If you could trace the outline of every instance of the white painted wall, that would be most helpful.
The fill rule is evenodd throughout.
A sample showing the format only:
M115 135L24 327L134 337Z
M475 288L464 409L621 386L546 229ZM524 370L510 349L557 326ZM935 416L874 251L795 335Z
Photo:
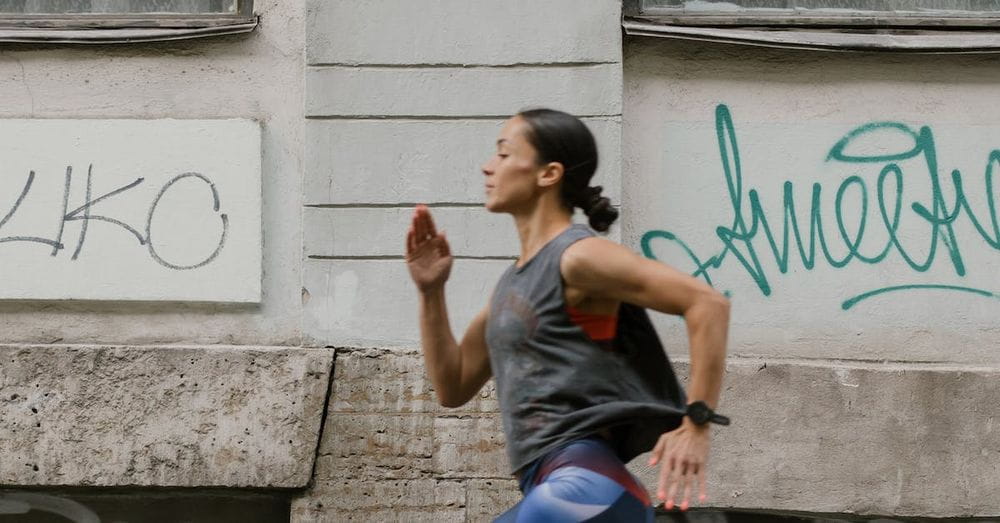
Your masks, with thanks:
M249 35L172 43L86 47L10 47L0 52L0 119L247 119L259 122L261 133L260 146L262 255L249 254L233 263L262 267L259 305L170 304L110 302L105 303L32 301L0 302L0 326L5 342L142 344L147 343L298 345L301 331L301 216L304 127L303 117L305 7L302 2L287 0L262 0L255 3L262 25ZM165 151L173 161L184 162L193 152L189 150ZM5 170L4 188L14 184ZM100 234L101 224L92 224L91 233ZM96 235L84 248L98 246ZM107 144L107 155L113 155L115 144ZM252 291L255 281L246 281L246 288Z
M620 190L621 76L619 2L601 0L581 9L578 2L562 1L545 3L441 0L417 4L401 0L361 3L345 0L309 2L306 96L307 129L304 294L306 298L304 328L311 343L340 346L415 348L419 343L416 294L403 262L403 242L414 203L427 203L448 233L458 258L447 288L452 327L459 337L470 319L484 307L497 278L519 252L514 229L507 216L491 215L481 208L483 197L480 167L492 153L498 130L506 117L528 107L548 106L583 116L600 143L601 165L595 179L617 203Z
M4 218L0 219L0 299L45 300L123 300L257 303L261 302L260 126L252 120L33 120L5 120L0 128L0 157L5 158L0 183Z
M862 184L867 192L864 234L858 250L873 261L854 259L839 269L825 259L818 248L814 267L805 267L791 237L788 270L782 271L761 230L749 242L761 266L745 268L735 254L750 257L748 242L737 239L718 269L708 271L717 289L732 292L733 312L730 351L739 356L950 362L994 364L1000 360L996 316L1000 309L1000 267L995 208L1000 198L995 181L990 192L987 171L1000 169L1000 120L997 57L867 55L785 51L690 43L660 39L633 39L627 43L624 152L624 237L638 249L647 237L652 255L693 273L696 269L691 257L659 231L675 234L704 262L726 250L718 228L734 229L735 212L723 165L729 164L735 184L736 168L730 137L738 144L741 171L740 210L748 229L752 224L749 193L755 191L780 245L783 232L783 186L790 183L804 242L807 246L813 184L821 188L817 215L834 259L841 259L849 252L836 223L840 215L850 238L856 237L862 215ZM882 257L890 235L879 212L878 175L891 164L898 164L903 182L898 239L914 262L906 262L895 245ZM918 202L933 212L935 193L943 199L938 217L955 209L956 190L950 173L960 170L969 206L986 231L978 232L964 209L953 223L954 242L944 240L948 229L938 226L935 257L927 270L918 267L928 259L935 228L911 207ZM907 159L867 161L828 158L836 143L850 135L844 154L873 157L914 152ZM664 318L660 324L676 355L686 352L681 322ZM883 201L891 209L896 199L894 178L889 179ZM927 160L936 156L939 189L935 189ZM925 125L927 134L921 151L914 151L916 136ZM961 256L964 275L947 249L950 243ZM912 285L949 287L925 289L891 290ZM835 205L839 188L845 191L839 213ZM877 129L850 134L870 123ZM890 289L853 303L870 292ZM725 139L720 147L717 121Z

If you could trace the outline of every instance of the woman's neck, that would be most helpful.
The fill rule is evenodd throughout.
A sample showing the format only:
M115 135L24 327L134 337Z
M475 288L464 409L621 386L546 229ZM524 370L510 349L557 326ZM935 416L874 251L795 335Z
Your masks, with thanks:
M542 200L527 213L513 213L521 244L521 253L517 265L522 266L536 254L542 247L572 224L571 212L557 202L555 204Z

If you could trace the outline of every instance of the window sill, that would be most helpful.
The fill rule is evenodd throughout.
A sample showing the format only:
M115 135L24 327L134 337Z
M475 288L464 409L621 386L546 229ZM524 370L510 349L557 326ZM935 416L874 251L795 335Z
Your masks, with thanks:
M168 24L162 27L144 26L115 26L75 27L71 25L46 27L21 26L0 22L0 43L71 44L113 44L142 43L179 40L245 33L251 32L258 26L258 19L254 17L221 23L195 24Z
M835 51L883 51L929 53L1000 53L1000 33L993 30L973 30L889 29L790 29L786 27L705 27L664 24L646 20L626 18L622 23L627 35L664 37L770 47Z

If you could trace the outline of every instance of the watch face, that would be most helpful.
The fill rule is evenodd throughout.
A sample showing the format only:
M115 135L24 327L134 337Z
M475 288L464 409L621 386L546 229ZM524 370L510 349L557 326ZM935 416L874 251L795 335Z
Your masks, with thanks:
M692 403L688 407L688 415L695 424L703 424L707 422L709 417L709 410L706 404L700 401Z

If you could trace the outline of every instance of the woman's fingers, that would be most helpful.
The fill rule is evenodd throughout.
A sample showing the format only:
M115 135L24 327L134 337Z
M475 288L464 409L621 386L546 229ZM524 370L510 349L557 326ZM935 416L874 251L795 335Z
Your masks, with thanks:
M691 493L696 482L698 465L693 463L688 465L682 481L683 489L682 499L680 503L680 509L685 512L691 505Z
M448 257L451 255L450 248L449 244L446 238L444 231L440 231L442 232L438 236L440 243L439 252L442 257Z
M427 239L427 231L425 215L426 209L422 206L418 205L414 211L413 224L418 245Z
M433 237L437 236L437 232L432 215L427 207L423 207L423 214L425 218L426 222L426 232L429 237Z
M412 225L415 235L416 245L419 245L429 240L436 238L438 235L432 216L428 208L423 205L418 205L414 211Z
M662 502L667 500L667 491L669 483L669 476L672 471L671 467L668 466L668 462L661 465L658 476L658 482L656 498Z
M649 461L649 466L654 466L660 461L662 452L665 442L667 435L661 435L658 439L652 451L652 454Z
M673 463L672 469L668 477L668 486L664 505L667 510L674 509L678 488L683 479L685 470L684 469L685 465L681 460L675 457L671 457L669 461Z
M416 244L415 231L413 225L411 225L407 232L406 241L406 253L408 256L413 254L416 249Z
M670 510L676 507L683 511L688 509L696 502L704 502L707 496L705 465L707 454L707 442L695 438L699 435L679 429L678 431L664 434L657 441L650 459L651 466L658 462L660 466L656 496L662 502L665 509ZM691 498L697 492L697 501Z
M699 492L698 501L703 504L707 499L707 486L705 469L704 465L699 468L698 474Z

